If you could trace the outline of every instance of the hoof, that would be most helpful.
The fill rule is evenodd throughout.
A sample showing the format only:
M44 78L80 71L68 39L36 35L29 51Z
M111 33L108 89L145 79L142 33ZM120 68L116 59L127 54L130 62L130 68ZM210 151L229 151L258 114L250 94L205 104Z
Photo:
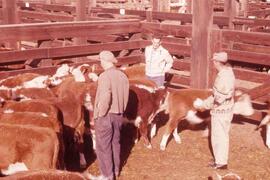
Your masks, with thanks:
M148 149L152 149L152 145L150 144L144 146Z
M165 151L166 147L167 146L160 145L160 149L161 151Z
M174 141L178 144L181 144L182 143L181 139L178 139Z

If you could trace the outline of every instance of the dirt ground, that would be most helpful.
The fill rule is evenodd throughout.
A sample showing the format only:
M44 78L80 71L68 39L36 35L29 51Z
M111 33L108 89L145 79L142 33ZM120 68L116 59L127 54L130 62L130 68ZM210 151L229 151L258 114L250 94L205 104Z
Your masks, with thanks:
M141 140L136 144L132 143L132 137L133 128L129 127L124 127L122 134L123 134L122 143L122 158L123 164L119 180L190 180L209 179L216 176L216 173L223 175L231 172L240 176L241 178L249 180L270 180L270 151L265 145L265 130L254 131L257 125L256 123L249 120L238 117L235 117L232 124L230 137L229 170L214 170L208 167L208 164L212 158L211 150L209 142L209 138L202 136L202 128L192 127L183 122L180 126L180 132L182 143L177 145L172 138L168 143L167 148L164 152L159 149L159 145L164 129L164 124L158 129L157 136L152 141L153 149L146 149ZM87 170L92 174L97 175L99 174L97 161L94 159Z

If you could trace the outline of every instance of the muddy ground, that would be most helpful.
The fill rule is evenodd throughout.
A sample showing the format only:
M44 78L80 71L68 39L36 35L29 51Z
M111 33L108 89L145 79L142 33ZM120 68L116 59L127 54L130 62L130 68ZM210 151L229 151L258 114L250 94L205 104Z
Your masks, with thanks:
M122 132L122 158L123 164L119 180L189 180L210 179L218 174L223 175L231 172L240 176L241 178L251 180L265 180L270 179L270 151L265 144L265 130L254 131L257 125L255 121L252 121L238 117L235 117L232 124L230 139L229 168L228 170L214 170L208 167L208 163L212 159L211 146L207 137L202 137L203 128L191 126L184 122L180 124L180 133L182 140L182 144L176 144L172 138L168 143L167 148L164 152L159 149L159 145L163 133L165 129L164 123L160 125L156 136L152 141L153 149L146 149L141 140L136 144L132 143L132 136L134 129L131 127L125 126ZM89 167L86 169L92 174L97 175L99 174L97 161L94 157L89 163Z

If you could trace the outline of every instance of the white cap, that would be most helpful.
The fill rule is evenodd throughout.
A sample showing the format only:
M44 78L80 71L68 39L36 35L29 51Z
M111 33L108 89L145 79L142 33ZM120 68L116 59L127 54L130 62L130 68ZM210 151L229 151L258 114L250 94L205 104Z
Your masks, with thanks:
M215 53L214 52L213 57L212 59L216 61L223 62L225 62L223 63L227 62L228 58L228 56L226 52L217 52L219 53Z

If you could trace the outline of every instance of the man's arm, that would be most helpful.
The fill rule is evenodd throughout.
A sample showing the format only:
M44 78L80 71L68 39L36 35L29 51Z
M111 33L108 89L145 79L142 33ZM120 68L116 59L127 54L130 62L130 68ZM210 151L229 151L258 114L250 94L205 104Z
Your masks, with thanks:
M103 75L98 81L98 87L97 91L98 91L100 96L99 97L99 101L97 105L97 107L99 110L98 117L102 117L106 115L109 110L110 105L111 101L111 94L110 81L108 77Z
M166 64L165 62L164 72L168 72L171 68L173 64L173 59L169 52L167 50L165 53L165 60Z

